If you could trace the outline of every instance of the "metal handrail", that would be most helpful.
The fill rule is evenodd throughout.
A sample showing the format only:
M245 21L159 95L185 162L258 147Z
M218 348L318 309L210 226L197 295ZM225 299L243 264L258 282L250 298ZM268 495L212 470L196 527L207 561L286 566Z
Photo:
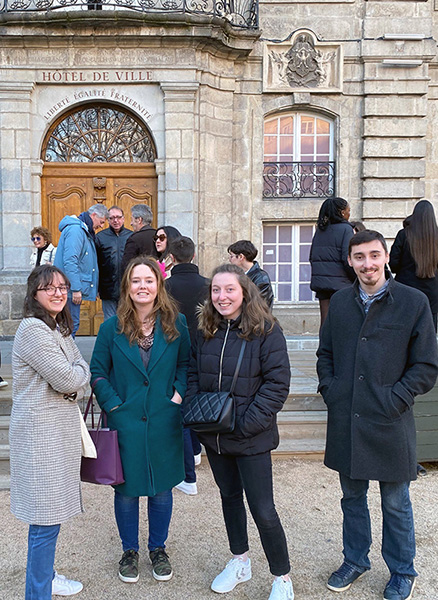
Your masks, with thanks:
M333 196L335 193L336 176L335 161L296 161L292 162L264 162L263 179L264 184L263 189L263 199L282 198L293 198L310 197L321 198Z

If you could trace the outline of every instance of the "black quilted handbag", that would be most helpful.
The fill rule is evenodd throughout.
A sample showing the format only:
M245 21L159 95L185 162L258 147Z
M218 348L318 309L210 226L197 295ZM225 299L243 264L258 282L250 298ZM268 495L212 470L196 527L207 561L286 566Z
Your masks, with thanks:
M193 396L190 401L183 405L183 421L185 425L194 431L200 433L224 433L233 432L235 425L235 402L233 394L241 364L246 343L243 339L230 391L201 392Z

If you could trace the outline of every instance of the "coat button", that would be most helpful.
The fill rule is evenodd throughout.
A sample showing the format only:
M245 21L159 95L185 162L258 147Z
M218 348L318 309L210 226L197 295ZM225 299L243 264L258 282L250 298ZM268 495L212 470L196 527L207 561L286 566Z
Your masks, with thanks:
M144 383L145 386L148 386L149 385L149 381L147 380L145 380Z
M147 421L147 417L145 416L143 416L142 419L142 421Z
M354 416L355 418L359 418L361 416L357 413L355 413Z
M362 375L361 375L357 378L361 381L365 380L364 379L364 376Z
M362 336L361 341L366 342L367 341L367 337L363 337Z

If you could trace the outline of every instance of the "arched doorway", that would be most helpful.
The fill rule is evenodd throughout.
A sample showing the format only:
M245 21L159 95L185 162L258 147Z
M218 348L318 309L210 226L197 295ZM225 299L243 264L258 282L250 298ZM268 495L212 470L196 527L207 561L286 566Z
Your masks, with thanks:
M130 207L143 202L151 206L155 218L157 211L157 178L155 170L156 149L151 133L145 124L125 109L109 103L82 105L64 114L52 124L46 136L42 150L42 158L44 162L42 177L42 223L52 232L55 246L60 236L58 224L65 215L78 214L96 203L103 203L109 208L116 203L124 210L127 224L129 228ZM100 303L84 302L81 311L81 324L77 335L95 335L103 318Z

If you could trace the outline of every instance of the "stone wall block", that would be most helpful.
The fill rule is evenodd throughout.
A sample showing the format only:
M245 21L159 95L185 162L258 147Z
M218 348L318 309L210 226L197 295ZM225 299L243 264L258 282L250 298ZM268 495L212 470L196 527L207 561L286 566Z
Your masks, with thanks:
M13 190L20 191L22 186L21 181L21 161L16 159L1 159L1 165L2 175L1 173L2 189L5 190Z
M166 157L173 158L181 158L181 132L178 130L167 130L166 133Z
M181 157L184 158L193 156L195 151L196 145L196 141L198 134L192 131L181 131Z
M377 137L424 137L427 132L427 122L425 118L409 117L396 117L392 118L366 118L364 121L364 136Z
M171 204L171 211L175 213L191 211L193 208L193 202L192 195L189 191L181 190L174 191L168 191L166 194L166 199L169 204ZM168 211L166 211L166 220L167 218ZM177 219L174 223L178 223Z
M166 112L165 118L167 130L193 130L193 114L188 112L180 112L176 113L172 112Z
M166 171L165 173L166 189L173 190L177 190L178 188L177 184L178 168L178 159L166 159Z
M407 215L411 213L415 203L415 200L411 199L403 200L393 200L389 199L381 200L366 199L363 203L363 219L371 219L376 218L376 214L382 219L386 218L391 219L397 218L403 220Z
M411 97L401 96L377 96L365 97L363 113L365 117L376 116L383 116L411 117L414 115L418 117L422 117L427 115L427 96L416 96Z
M24 231L21 233L19 238L17 234L14 236L12 232L19 229L15 226L11 226L4 234L4 268L8 270L15 270L22 271L28 269L30 270L29 261L31 251L29 247L18 247L13 245L17 239L22 239L24 239L24 234L28 237L32 228L31 221L31 215L20 217L20 220L26 222L23 226ZM10 234L8 230L12 230Z
M3 130L12 130L25 129L30 130L30 113L3 112L2 109L1 116L1 125Z
M369 157L394 158L413 158L415 157L424 158L426 154L426 140L419 138L415 139L403 138L394 139L388 138L365 138L363 144L363 158Z
M32 188L31 165L31 160L21 160L21 168L22 190L31 192Z
M194 181L194 165L192 159L182 159L178 161L178 190L192 190Z
M2 192L2 208L4 214L13 214L19 212L32 212L32 198L30 192L18 191L6 191L6 190Z
M363 177L388 178L388 177L401 178L421 178L425 177L426 171L426 161L422 159L410 160L409 159L403 160L392 159L387 160L381 159L376 160L368 159L363 162Z
M3 131L0 135L0 157L3 159L9 159L16 158L15 149L15 136L13 131L9 130L7 131Z
M366 179L363 183L363 188L362 197L364 198L419 198L424 197L425 187L424 181L413 179L390 179L386 180L380 179Z
M422 96L428 93L428 79L423 77L415 79L413 76L412 79L398 79L394 80L394 73L391 79L382 79L377 77L369 79L365 78L363 85L363 93L366 95L407 95L411 96L413 95Z

